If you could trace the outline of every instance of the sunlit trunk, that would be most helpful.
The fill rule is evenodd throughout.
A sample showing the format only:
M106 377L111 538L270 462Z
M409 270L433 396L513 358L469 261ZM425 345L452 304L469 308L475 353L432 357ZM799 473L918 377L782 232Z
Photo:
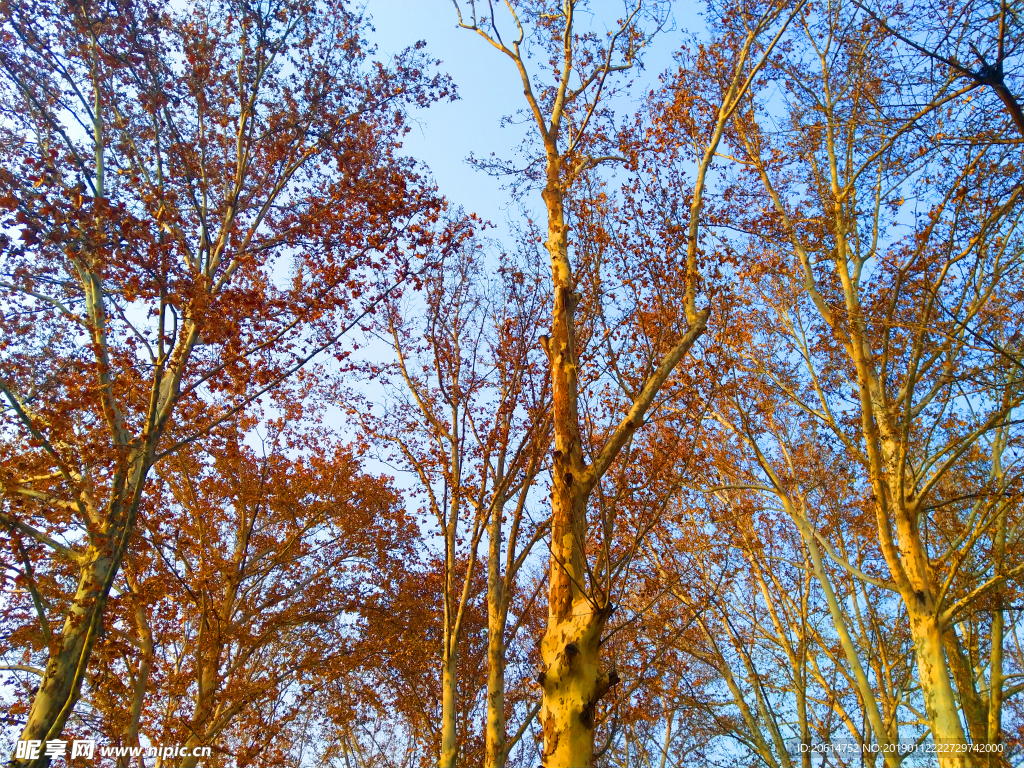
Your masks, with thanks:
M191 736L186 743L186 748L189 752L189 756L183 757L178 765L178 768L198 768L200 758L191 755L194 748L202 745L202 741L199 739Z
M578 381L574 319L577 297L574 293L560 178L560 160L554 147L549 147L547 161L548 182L543 195L547 207L548 225L547 247L551 263L554 302L549 353L551 373L555 440L552 475L552 522L549 588L549 614L546 632L541 644L543 668L539 676L542 693L540 720L543 736L542 760L545 768L590 768L593 758L594 711L600 696L600 636L608 612L596 609L586 594L585 551L587 494L583 485L584 472L578 410Z
M80 695L81 676L76 673L80 665L89 658L95 641L109 589L102 589L108 580L113 563L110 551L102 553L91 546L86 552L86 564L81 570L77 589L65 620L61 634L55 639L57 647L51 651L38 692L35 697L27 720L19 739L42 741L58 738L65 723ZM36 761L12 758L9 765L19 768L49 765L50 760L41 753Z
M618 678L600 672L599 643L607 612L594 612L589 602L580 601L573 604L574 614L570 614L565 620L552 624L555 617L549 617L549 626L541 647L544 668L540 680L543 691L543 698L540 716L544 740L543 763L546 768L583 768L593 765L594 720L597 702Z
M939 745L964 744L966 740L944 653L942 633L938 620L932 612L910 611L912 637L914 642L919 680L935 743ZM942 768L958 768L974 761L973 757L963 753L938 753L938 761Z
M1002 608L997 608L993 614L991 631L990 678L989 700L987 716L987 743L994 745L1002 744L1002 735L1001 722L1003 691L1003 647L1004 621ZM992 753L990 757L990 764L994 767L1003 765L1000 754ZM998 600L1003 597L1000 593Z
M891 573L901 575L897 579L903 601L907 609L919 681L934 742L938 745L963 745L969 743L961 719L961 708L954 691L952 670L946 656L944 634L953 628L943 628L935 597L937 590L930 568L926 548L915 518L915 510L899 503L883 501L879 503L878 519L887 525L887 518L895 519L898 547L898 553L892 547L882 547ZM938 752L937 757L941 768L960 768L976 761L973 756L962 752ZM891 477L893 473L890 469L890 485L881 496L886 500L899 500L902 495L897 485L903 479ZM887 467L895 466L895 448L891 438L882 441L882 451Z
M488 631L485 742L485 768L504 768L507 757L507 736L506 732L504 675L505 669L505 648L504 637L507 614L500 565L501 546L502 542L501 524L502 510L501 505L495 504L489 528L489 542L487 580Z
M797 710L800 728L801 740L801 744L811 745L810 724L808 718L808 712L804 674L794 677L795 690L797 705ZM811 768L811 754L809 749L801 752L801 764L802 768Z
M134 527L135 517L151 462L151 445L142 451L131 451L114 479L111 501L103 512L105 530L94 538L82 556L76 593L70 603L59 638L55 637L40 685L19 739L44 741L59 739L64 726L81 694L81 686L95 641L102 628L103 614L114 577L119 569L126 544L125 537ZM51 763L42 751L36 760L11 758L8 764L11 768L44 768Z
M1002 717L1004 674L1003 665L1004 622L1003 603L1005 591L1001 586L994 595L996 607L992 614L991 633L989 696L987 710L986 741L993 746L1002 744ZM1007 524L1006 510L1002 510L998 517L994 539L993 559L998 569L1002 568L1005 555ZM1002 465L1002 453L1005 446L1005 431L993 448L993 475L1002 487L1004 480ZM990 765L994 768L1005 765L1001 754L993 753L990 756Z
M959 700L959 704L966 723L971 742L977 744L985 743L987 737L987 715L984 704L977 688L974 670L954 626L946 626L943 637L946 657Z
M934 596L937 591L930 569L925 546L916 523L914 510L896 504L890 516L881 502L879 510L879 519L895 517L899 554L892 548L883 548L891 573L901 574L897 580L908 615L919 681L934 742L938 745L965 745L968 740L962 724L960 706L954 691L952 671L946 657L944 633L953 629L943 627ZM962 752L938 752L937 757L941 768L959 768L975 761L973 756ZM890 467L894 462L889 456L894 450L885 440L882 450ZM882 497L899 498L898 491L887 490ZM901 481L891 480L894 485Z
M555 448L553 457L552 524L549 587L549 615L547 629L541 645L543 667L538 679L543 693L540 720L543 736L543 763L546 768L589 768L593 760L593 722L583 712L596 693L599 631L590 604L582 599L584 553L582 547L585 534L580 518L587 499L578 500L574 483L581 478L583 464L577 407L578 387L574 333L574 300L557 151L548 148L548 183L544 193L548 217L548 240L546 244L550 256L554 298L549 355L553 389Z
M874 366L864 327L863 314L857 289L843 267L837 270L842 281L852 331L848 348L857 371L862 423L864 429L881 551L908 612L919 680L933 739L937 745L964 745L967 740L960 718L960 710L954 693L951 672L945 653L942 627L936 599L937 590L913 501L914 489L901 474L899 430ZM967 766L967 753L939 752L937 756L941 768ZM839 232L840 252L846 253L845 237ZM837 216L843 212L837 205Z
M457 653L453 648L443 660L442 673L442 702L440 755L438 764L440 768L455 768L457 760L456 717L457 657Z
M488 663L485 762L485 768L504 768L507 757L507 739L504 707L505 703L504 679L505 647L500 634L496 633L492 627L488 641Z

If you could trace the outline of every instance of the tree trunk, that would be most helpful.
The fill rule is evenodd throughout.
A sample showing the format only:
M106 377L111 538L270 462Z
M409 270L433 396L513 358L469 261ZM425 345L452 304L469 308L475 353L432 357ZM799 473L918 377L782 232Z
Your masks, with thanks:
M132 697L129 720L122 733L122 745L127 746L140 746L139 731L142 712L147 692L154 650L152 633L144 607L136 603L135 614L137 626L137 635L140 645L141 658L132 689ZM118 768L129 768L131 761L130 755L118 758ZM129 576L128 580L137 601L138 598L137 586Z
M1003 666L1004 619L1003 607L1005 596L1005 589L1001 586L994 594L996 608L993 612L990 633L991 641L989 687L989 698L987 706L986 740L991 745L1002 745L1002 722L1004 673ZM994 544L993 559L998 570L1002 569L1004 560L1007 528L1006 509L1000 512L996 525ZM993 449L993 475L1001 487L1005 487L1004 474L1002 466L1002 453L1005 446L1006 434L1004 430ZM993 753L990 756L990 765L995 768L1006 764L1001 754Z
M101 628L104 610L114 578L120 568L129 535L133 529L142 491L152 462L153 445L147 444L143 449L129 453L126 461L115 475L111 499L104 512L100 532L91 538L89 546L80 561L80 575L75 595L70 603L59 639L55 638L43 676L19 740L36 740L44 742L58 738L80 695L81 686L93 646ZM42 750L36 760L10 758L8 768L46 768L51 763Z
M948 626L944 632L944 643L947 659L959 699L971 742L978 744L986 742L988 725L986 707L977 689L974 670L969 659L965 653L960 639L954 626Z
M504 674L505 668L505 648L504 637L507 615L502 576L500 570L502 535L501 528L502 506L495 503L490 523L487 580L488 635L487 662L488 673L487 680L485 739L485 768L504 768L507 758L507 736L506 732Z
M934 739L936 745L966 744L966 740L950 678L950 674L944 653L943 632L933 611L923 611L912 608L907 600L920 684ZM938 753L938 761L941 768L966 768L974 759L966 753Z
M1004 618L1002 608L997 608L994 612L992 619L990 665L989 700L987 715L987 742L992 745L998 745L1002 743L1001 721L1004 677L1003 672L1003 650ZM990 765L995 768L1004 764L1001 755L993 752L990 756ZM1001 590L996 599L1002 600Z
M58 737L80 694L82 675L77 674L80 664L90 656L109 590L102 587L107 583L114 562L110 551L102 553L91 545L86 554L86 564L81 570L77 589L58 640L59 647L51 653L38 692L35 697L27 720L19 739L44 741ZM45 768L51 761L42 752L37 760L11 758L9 765L15 768Z
M504 622L498 623L489 615L489 631L487 657L488 665L486 715L485 768L504 768L507 757L507 740L505 714L505 698L504 681L505 649L503 640Z
M898 500L911 496L909 490L904 494L901 485L903 481L892 468L897 466L895 441L883 406L879 420L885 430L880 446L889 485L880 493L876 492L877 516L881 536L886 539L888 520L894 519L897 534L898 550L887 542L882 549L891 573L898 575L895 579L908 612L919 681L935 745L963 745L969 743L960 716L960 709L953 687L952 671L945 652L944 634L953 628L943 628L935 596L938 591L916 517L916 511ZM939 752L937 756L941 768L963 768L976 762L968 752Z
M182 758L179 764L179 768L197 768L200 758L193 756L193 750L203 744L202 739L192 735L186 742L185 746L190 755Z
M578 412L578 376L575 345L573 279L569 258L560 175L560 159L555 148L547 147L547 184L543 194L548 216L548 249L551 263L554 305L549 350L552 385L555 448L553 456L552 523L549 587L549 619L541 647L543 667L538 679L543 693L540 720L543 736L542 762L545 768L588 768L592 765L593 731L592 703L596 702L599 655L598 642L603 623L584 596L585 497L580 498L576 482L582 479L583 465Z
M937 589L917 517L918 511L908 499L914 499L914 483L904 477L901 470L899 421L888 402L872 357L857 288L845 269L838 269L852 326L849 348L857 373L862 422L869 463L869 474L874 495L876 522L882 553L908 612L919 681L935 745L962 745L967 743L944 649L943 630L936 601ZM959 768L968 764L968 753L940 752L936 755L941 768ZM841 250L846 253L846 244L840 231ZM837 204L837 215L843 213Z
M544 738L543 765L547 768L589 768L593 763L594 719L597 702L618 679L615 673L600 673L599 642L609 609L595 610L586 599L572 603L573 612L561 621L549 614L549 626L541 645L544 668L540 677L543 695L540 717Z
M600 637L611 607L602 596L588 595L585 567L586 510L591 485L583 461L578 412L578 374L575 344L574 314L577 302L569 257L560 175L560 159L554 146L547 147L547 184L543 194L548 214L548 250L551 262L554 302L549 353L551 367L555 449L553 455L551 551L549 567L549 619L541 647L543 667L538 680L543 691L540 718L543 735L542 761L545 768L590 768L593 758L594 717L597 701L618 678L600 672Z
M456 716L457 653L453 647L444 657L442 669L442 709L441 740L439 762L439 768L455 768L457 760Z

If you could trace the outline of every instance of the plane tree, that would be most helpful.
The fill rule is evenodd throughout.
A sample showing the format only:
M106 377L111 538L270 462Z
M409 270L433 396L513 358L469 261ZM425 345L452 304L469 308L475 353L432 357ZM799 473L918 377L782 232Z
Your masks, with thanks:
M0 238L0 420L0 522L5 534L5 573L36 597L36 632L4 647L4 654L39 670L38 688L28 712L18 709L23 739L48 740L59 735L80 693L92 650L102 631L104 607L131 542L154 466L268 393L324 350L334 350L358 316L412 271L407 258L430 248L443 203L412 161L398 156L406 110L449 94L449 85L416 47L387 62L371 62L361 19L342 3L138 3L113 1L4 3L0 11L0 98L3 110L0 191L4 233ZM52 579L62 587L42 601L37 582Z

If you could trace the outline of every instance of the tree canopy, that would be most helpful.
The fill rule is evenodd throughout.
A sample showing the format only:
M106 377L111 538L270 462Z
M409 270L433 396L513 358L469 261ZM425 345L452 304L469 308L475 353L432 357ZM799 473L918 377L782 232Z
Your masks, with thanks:
M525 0L436 2L482 68L511 74L506 113L523 128L523 144L469 162L506 182L509 222L503 231L463 205L402 142L415 124L459 92L441 48L428 38L390 57L380 54L368 10L345 0L0 0L0 710L9 765L224 766L574 768L724 766L1024 766L1024 419L1024 21L1008 0L713 0L689 29L666 0ZM668 71L644 68L652 45L675 51Z

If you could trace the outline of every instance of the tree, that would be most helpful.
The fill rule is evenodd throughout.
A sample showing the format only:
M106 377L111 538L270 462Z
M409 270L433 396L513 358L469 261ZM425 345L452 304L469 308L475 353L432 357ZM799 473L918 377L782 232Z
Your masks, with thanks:
M154 464L238 413L341 338L351 323L410 269L403 265L410 252L428 247L442 203L415 171L415 164L396 155L407 109L447 94L447 81L427 74L430 64L417 49L405 52L390 65L368 65L361 20L339 3L272 2L261 6L231 1L185 7L113 1L81 3L3 3L0 47L3 153L0 194L5 232L20 231L18 239L3 235L0 395L4 398L1 520L12 547L7 565L31 592L40 579L57 579L63 591L48 604L36 599L38 631L23 647L46 662L22 738L48 740L59 734L77 699L108 596L129 546Z
M394 361L383 365L378 359L367 365L371 384L384 387L382 401L355 408L368 444L377 446L382 458L412 475L425 515L439 535L440 603L443 607L440 664L439 766L453 766L465 759L466 734L458 733L458 713L470 705L469 685L461 683L466 627L482 590L486 608L485 766L501 768L537 711L527 711L510 740L506 733L505 670L508 646L523 623L519 619L508 637L508 618L518 593L519 570L547 528L546 520L533 520L528 502L543 464L542 459L550 428L546 381L542 376L537 343L543 308L540 276L510 255L490 255L481 243L471 241L423 279L424 292L391 301L373 329L379 343L387 345ZM487 537L486 563L479 563L479 547Z
M925 0L904 8L857 2L855 6L869 16L895 43L904 66L918 79L933 89L966 83L977 98L987 118L1005 114L1012 122L1014 131L1024 136L1024 111L1021 104L1021 82L1017 62L1024 40L1019 12L1010 3L970 0L950 6L938 5ZM1006 131L997 119L985 126L998 134Z
M746 198L755 212L743 227L760 235L749 247L764 266L753 277L751 305L763 307L754 331L738 342L743 365L762 391L777 392L811 423L820 440L834 446L857 489L857 523L826 534L817 529L813 484L785 465L784 424L773 424L747 396L730 420L738 433L759 435L748 447L763 471L761 485L794 502L789 511L808 548L821 548L860 581L897 595L906 613L927 719L943 765L975 764L963 744L1000 746L1002 609L995 595L1022 572L1012 532L1019 510L1015 485L1020 354L1018 350L1021 187L1016 147L1002 140L996 126L1006 118L972 108L974 85L954 78L922 85L895 78L891 39L855 6L810 7L803 23L804 40L782 56L772 74L784 87L785 136L764 126L780 117L767 95L754 99L737 124L743 150L737 159L761 187ZM879 570L864 572L837 552L866 553L877 552ZM963 633L969 628L991 636L978 647Z
M847 761L894 765L903 759L898 744L923 739L920 717L923 702L913 674L912 641L898 602L869 575L877 570L877 551L862 546L853 532L861 522L849 519L857 503L842 461L826 442L801 429L802 417L763 389L744 399L739 388L726 399L733 422L721 410L715 414L728 432L718 434L723 450L713 476L705 481L711 517L736 554L725 574L717 569L696 584L722 584L712 602L721 631L700 622L711 648L711 663L728 664L719 648L734 646L745 674L734 675L723 665L723 674L744 720L736 738L748 738L768 765L787 765L787 745L799 743L804 750L843 734L860 748L846 755ZM757 442L766 434L759 427L771 423L773 467ZM755 397L759 398L756 413L742 411ZM823 537L825 531L837 540L835 548ZM776 473L778 465L787 468L785 478ZM811 752L803 751L805 765L809 764Z
M381 479L363 475L350 448L333 444L322 432L300 433L291 424L264 424L267 435L255 450L240 442L254 427L240 420L201 445L184 449L159 467L158 473L167 497L164 509L146 515L141 538L130 551L121 588L108 607L105 636L95 652L99 667L92 675L90 703L103 712L114 743L137 747L140 729L155 744L210 745L242 764L278 764L293 747L297 725L315 700L343 724L348 713L345 701L332 700L331 693L377 655L377 638L364 635L365 620L412 552L414 528L398 506L398 496ZM178 768L192 768L199 760L194 755L178 760Z
M596 705L619 678L614 671L601 668L601 635L612 609L611 585L594 576L587 563L588 505L601 480L643 422L660 390L707 327L710 308L698 308L699 240L706 180L724 131L763 63L762 49L770 51L778 37L765 44L768 31L787 24L782 5L766 4L737 15L740 34L724 50L711 126L695 147L698 167L689 204L684 287L681 292L686 321L657 343L658 358L639 389L623 401L621 410L593 447L585 443L579 417L582 340L577 337L577 310L600 301L598 296L585 296L569 250L574 238L569 210L591 172L604 163L627 161L633 149L621 145L608 104L617 87L616 75L636 67L641 51L665 21L666 5L656 2L628 3L623 16L606 36L582 29L578 20L587 5L577 0L505 3L503 19L479 12L476 3L455 3L461 26L473 32L510 60L520 75L535 141L528 151L533 183L540 187L546 216L552 316L550 337L543 339L551 378L554 448L552 455L552 509L547 628L541 647L543 762L548 767L592 765ZM530 71L530 55L544 58L554 76L550 83ZM655 256L645 252L636 257L641 264Z

